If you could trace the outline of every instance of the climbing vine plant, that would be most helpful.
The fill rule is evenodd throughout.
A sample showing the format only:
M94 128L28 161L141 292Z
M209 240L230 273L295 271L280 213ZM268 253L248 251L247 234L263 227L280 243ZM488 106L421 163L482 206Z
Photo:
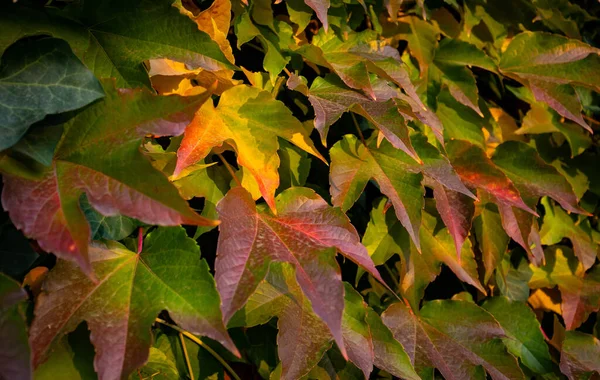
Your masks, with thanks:
M600 377L600 272L599 255L600 147L594 131L600 129L600 5L597 1L523 0L206 0L4 1L0 7L0 163L3 216L0 232L0 365L1 379L352 379L373 378L432 379L591 379Z

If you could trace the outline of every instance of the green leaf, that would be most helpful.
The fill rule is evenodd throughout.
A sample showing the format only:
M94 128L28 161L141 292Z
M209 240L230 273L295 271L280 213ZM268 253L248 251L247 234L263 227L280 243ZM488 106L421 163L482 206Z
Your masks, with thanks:
M438 47L435 52L434 62L439 63L456 66L473 66L482 68L494 72L496 71L496 65L491 58L487 56L485 52L479 49L475 46L467 42L449 38L445 38L440 42Z
M474 220L473 225L479 248L482 253L482 260L485 268L484 283L487 284L494 271L501 263L508 246L509 238L503 229L502 222L497 206L492 203L486 202L479 207L476 213L477 215Z
M121 240L128 236L139 226L139 222L134 219L121 215L105 216L96 211L89 202L85 194L82 194L80 202L81 209L85 215L86 220L90 225L91 240L98 240L102 239L111 240Z
M238 353L223 324L219 308L220 300L206 262L199 259L199 249L195 242L187 237L182 227L172 228L160 228L150 233L144 242L144 248L140 254L129 251L117 243L90 247L90 259L99 281L93 282L71 263L62 261L50 272L36 306L35 318L31 327L30 340L33 348L33 363L37 366L42 363L62 337L83 321L87 322L96 352L94 363L100 379L124 377L147 361L151 342L150 327L160 312L167 308L172 318L188 331L216 339L233 352Z
M403 304L397 303L391 305L382 316L383 321L390 329L395 337L405 348L418 371L426 367L436 367L446 379L454 379L473 378L476 374L478 366L482 366L493 379L523 379L524 377L515 358L506 352L500 339L506 336L502 328L492 316L472 302L464 301L437 300L425 303L418 316L414 315Z
M370 219L362 239L362 243L366 248L375 265L382 265L393 256L409 249L409 237L406 230L401 224L393 212L388 207L387 199L382 197L376 200L370 214Z
M15 281L0 273L0 377L8 379L24 379L31 378L32 372L30 357L30 349L27 340L27 324L25 312L22 304L27 298L27 293Z
M9 47L2 56L0 67L0 132L2 136L0 140L0 151L15 145L32 124L43 119L47 115L70 111L80 108L104 96L104 92L101 85L91 72L79 61L65 41L54 38L42 38L38 39L27 39L19 41Z
M551 245L559 243L563 238L567 238L572 242L575 253L583 265L585 269L590 268L594 263L599 251L597 245L593 240L591 234L591 227L584 222L583 224L576 223L562 208L554 206L547 198L543 198L541 203L545 209L545 213L540 234L542 244Z
M142 63L148 59L165 58L185 63L192 68L199 68L214 71L225 68L235 68L229 62L216 43L206 33L199 31L195 23L179 13L177 9L171 6L172 0L149 1L135 1L101 0L83 4L79 3L70 12L77 15L77 22L71 21L67 12L41 12L32 10L18 4L11 4L0 12L0 24L3 28L12 32L0 41L0 51L5 46L15 41L17 36L47 34L69 41L75 53L98 78L114 77L118 87L150 86L148 76Z
M541 331L541 327L532 310L524 303L513 301L503 297L496 297L485 301L481 307L487 311L496 319L507 335L503 340L509 352L521 359L524 365L536 373L541 374L549 373L553 370L552 359Z
M568 331L565 336L562 347L560 363L560 369L570 380L579 379L589 379L593 378L594 374L600 375L600 364L597 359L600 355L600 341L592 335L574 331Z
M477 264L474 257L471 243L467 240L463 245L459 256L456 251L453 239L446 228L439 228L437 218L424 212L420 230L420 237L422 245L422 249L420 253L412 246L409 252L404 251L405 260L403 261L404 269L404 274L401 285L402 292L409 301L414 309L418 309L418 304L423 297L425 288L439 275L442 263L448 266L460 280L473 286L483 293L487 293L478 279Z
M330 175L332 202L346 211L355 203L369 180L374 179L382 191L391 201L398 219L407 230L415 244L419 247L418 231L423 200L424 190L421 184L423 176L420 172L438 181L449 189L473 196L459 179L447 160L431 145L421 136L416 136L411 140L423 162L420 166L402 151L395 149L384 140L378 148L375 138L370 139L366 146L353 135L347 135L330 149L330 154L332 162Z
M519 79L535 79L557 83L575 83L594 88L599 91L600 85L588 80L600 76L600 63L599 50L577 40L567 38L559 35L539 32L523 32L513 38L503 54L499 63L499 70L508 76L514 76Z
M279 155L281 162L278 172L280 176L280 189L284 189L295 186L305 186L311 167L311 161L307 153L284 140L280 141Z

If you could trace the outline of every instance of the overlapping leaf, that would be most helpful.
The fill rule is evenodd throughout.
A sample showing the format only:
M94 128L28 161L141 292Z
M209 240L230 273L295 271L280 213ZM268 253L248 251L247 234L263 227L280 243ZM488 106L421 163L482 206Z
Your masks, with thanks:
M165 225L189 224L212 225L216 223L196 214L179 195L176 189L163 174L153 169L150 162L138 151L143 135L149 132L157 134L164 130L169 131L179 124L187 124L194 110L207 99L206 95L192 98L170 97L156 97L144 91L116 91L112 82L106 82L105 90L107 94L105 100L83 111L65 125L65 133L57 150L51 167L43 170L39 179L29 179L5 174L2 196L3 207L9 212L14 224L28 236L37 240L42 248L63 258L77 262L82 269L90 274L91 268L87 257L90 229L79 203L81 193L86 193L90 204L103 215L125 214L146 223Z
M398 218L409 233L415 243L419 248L419 239L418 232L423 201L424 189L421 183L424 174L428 177L440 182L449 189L473 196L459 179L447 160L436 149L421 137L417 136L412 140L416 150L423 163L420 165L403 152L384 142L378 147L374 138L365 145L355 137L347 134L342 140L332 147L330 153L331 157L330 190L334 205L340 206L344 210L348 210L358 198L369 180L373 179L379 184L381 191L391 200Z
M102 86L89 70L74 56L68 44L61 40L53 38L44 38L37 40L25 40L17 42L3 53L0 68L0 131L2 135L0 142L0 151L15 144L25 133L31 124L41 120L47 115L70 111L80 108L104 96Z
M271 261L289 262L295 267L297 280L316 313L325 321L342 352L345 352L341 328L343 304L343 287L338 266L334 258L335 249L383 282L354 229L340 209L329 207L326 202L311 190L303 188L288 189L277 197L278 216L274 216L263 208L257 209L249 193L240 186L231 190L217 207L221 221L215 273L218 289L222 299L222 308L225 321L229 321L233 314L243 306L265 276Z
M206 335L220 342L236 354L237 349L229 337L222 322L219 306L219 296L205 260L199 260L199 249L194 241L186 237L185 232L181 227L156 229L146 238L141 253L133 253L117 243L111 243L105 246L98 245L90 248L90 261L99 281L92 281L73 264L65 261L60 261L50 274L36 304L35 318L31 327L30 339L33 349L33 362L36 367L44 362L48 354L64 335L75 329L79 323L86 321L91 333L90 338L97 352L94 361L100 379L111 379L124 377L147 360L151 341L150 328L158 314L165 309L169 311L172 318L190 331L200 335Z
M70 13L78 15L78 22L73 21L67 11L63 12L39 11L23 7L19 4L3 5L0 18L0 24L4 30L11 31L0 38L0 50L3 50L22 35L50 35L67 40L76 54L98 78L115 77L118 87L133 87L150 84L142 63L148 59L167 58L188 64L192 68L201 68L213 71L225 68L233 68L217 44L206 33L199 31L192 21L178 14L177 9L173 8L170 0L150 1L128 1L104 0L80 4ZM179 38L171 38L175 34Z
M479 372L478 366L482 366L493 379L524 379L516 359L509 354L500 340L506 335L498 322L488 313L473 303L466 301L454 301L446 300L427 302L420 311L419 316L412 314L407 307L399 303L393 304L384 312L382 319L393 333L395 338L404 346L418 371L428 367L437 368L446 379L474 378Z
M226 142L232 145L238 155L238 163L250 171L258 184L261 194L270 207L275 210L274 194L279 185L279 175L277 171L280 161L276 151L279 147L277 137L284 138L310 153L324 160L314 146L303 126L282 103L274 99L268 92L246 86L237 86L223 93L216 108L210 101L202 105L185 131L184 137L177 153L178 159L174 174L177 178L182 170L206 157L214 147L220 147Z

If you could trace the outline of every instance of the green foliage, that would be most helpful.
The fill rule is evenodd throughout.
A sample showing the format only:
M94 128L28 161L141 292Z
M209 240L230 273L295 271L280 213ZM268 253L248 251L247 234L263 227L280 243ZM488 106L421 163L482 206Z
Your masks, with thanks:
M22 2L0 4L0 165L3 214L0 230L0 378L13 379L353 379L371 378L434 379L593 379L600 376L600 171L600 147L594 134L600 124L600 5L592 0L475 0L471 1L329 0L125 0Z

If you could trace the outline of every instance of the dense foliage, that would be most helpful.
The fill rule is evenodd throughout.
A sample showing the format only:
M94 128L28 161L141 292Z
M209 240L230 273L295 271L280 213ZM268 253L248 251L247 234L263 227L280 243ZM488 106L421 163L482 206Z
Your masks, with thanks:
M600 127L600 5L597 1L537 0L213 0L59 0L4 2L0 6L0 166L4 214L0 234L0 379L348 379L375 378L430 379L598 379L600 375L600 226L600 146L594 133Z

